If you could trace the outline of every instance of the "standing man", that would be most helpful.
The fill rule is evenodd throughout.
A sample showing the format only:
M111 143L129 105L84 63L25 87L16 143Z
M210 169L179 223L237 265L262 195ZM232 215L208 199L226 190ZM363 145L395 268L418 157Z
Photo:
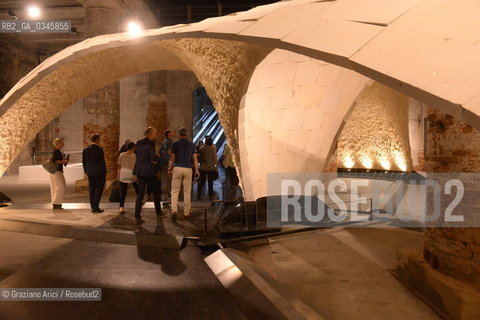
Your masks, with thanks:
M89 185L89 190L91 210L92 213L101 213L105 210L100 209L99 205L106 181L106 172L107 174L105 159L103 150L100 146L101 139L98 134L93 134L91 138L92 144L83 150L82 156L82 160L84 171L88 177Z
M153 195L156 214L161 216L160 191L159 179L157 178L159 157L155 154L155 139L157 135L157 131L154 127L149 127L144 131L145 138L137 142L136 147L136 162L134 167L133 174L138 178L138 190L135 208L135 213L136 223L140 223L143 222L140 215L147 184Z
M180 188L183 182L184 198L184 217L187 218L191 215L191 197L192 175L192 166L193 168L195 177L199 176L198 164L194 144L187 139L186 129L182 127L178 131L180 138L179 140L173 143L169 164L169 172L172 176L172 194L171 196L172 220L176 220L178 209L178 199Z
M171 190L171 177L168 173L169 161L173 144L173 140L174 134L171 129L166 129L164 132L165 139L163 141L160 150L160 173L161 189L162 200L167 200L170 198Z

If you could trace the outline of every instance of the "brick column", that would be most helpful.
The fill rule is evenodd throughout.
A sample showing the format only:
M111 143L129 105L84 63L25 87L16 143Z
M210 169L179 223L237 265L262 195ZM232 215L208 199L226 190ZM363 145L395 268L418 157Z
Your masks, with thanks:
M429 109L427 119L428 123L426 157L426 172L459 173L471 173L460 176L465 186L465 193L463 198L452 214L460 213L465 216L465 220L472 221L479 221L480 215L480 177L474 172L480 172L480 132L472 127L448 114ZM480 281L480 228L447 228L427 228L424 252L424 259L434 268L450 276L476 282ZM443 215L447 206L452 202L454 195L446 195L442 193L441 211ZM432 207L433 200L430 196L428 200L428 205ZM446 180L447 176L436 179L434 174L434 179Z
M90 138L92 134L97 133L101 135L107 166L107 180L113 179L116 175L119 144L119 116L120 112L119 83L116 82L84 98L84 131L84 146L88 146L91 143ZM86 37L88 38L100 35L119 32L120 19L122 8L119 6L117 1L103 1L87 0L83 2L86 14Z

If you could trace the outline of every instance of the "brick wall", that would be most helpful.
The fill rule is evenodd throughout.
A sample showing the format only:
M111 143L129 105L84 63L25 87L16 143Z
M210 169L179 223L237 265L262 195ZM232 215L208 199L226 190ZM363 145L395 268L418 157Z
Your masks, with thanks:
M480 131L477 130L448 114L429 108L427 112L427 146L425 152L425 164L427 172L440 172L453 174L457 173L471 173L480 172ZM445 223L442 228L427 228L424 252L424 258L435 268L451 276L480 282L480 228L460 228L446 227ZM465 194L459 205L454 209L453 214L463 214L466 220L478 221L480 214L480 178L478 174L466 174L459 177L465 185ZM442 194L441 201L442 214L447 206L451 203L455 195L448 195ZM428 213L432 208L433 196L430 192L428 196ZM443 183L449 177L445 176L436 179Z

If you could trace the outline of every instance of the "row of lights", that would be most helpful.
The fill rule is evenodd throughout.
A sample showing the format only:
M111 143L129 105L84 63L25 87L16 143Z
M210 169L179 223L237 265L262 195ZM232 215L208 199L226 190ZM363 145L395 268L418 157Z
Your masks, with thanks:
M406 162L404 158L401 154L395 154L394 159L395 165L402 171L407 171L407 166ZM369 157L365 156L361 156L359 159L362 166L367 169L372 169L373 165L373 159ZM381 158L377 159L379 164L381 165L383 169L388 170L392 169L392 164L388 158L384 157L379 157ZM356 163L351 156L345 156L343 159L343 164L345 168L349 169L353 168Z
M138 23L133 21L130 21L127 25L127 30L128 34L132 37L137 37L141 35L143 30L142 26ZM41 8L35 5L30 5L32 6L27 7L27 13L29 17L29 18L36 19L40 17L41 15ZM16 14L11 8L8 12L8 13L12 18L13 19L18 19L17 15ZM75 29L76 28L72 28L72 30Z

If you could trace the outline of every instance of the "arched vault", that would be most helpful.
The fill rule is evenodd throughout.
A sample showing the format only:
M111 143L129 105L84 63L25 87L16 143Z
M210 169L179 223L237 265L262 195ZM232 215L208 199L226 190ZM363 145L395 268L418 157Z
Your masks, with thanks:
M88 39L70 47L49 58L16 84L0 103L0 176L18 154L43 126L75 101L108 84L134 74L161 69L192 70L205 87L212 98L235 154L235 163L240 164L235 131L238 125L238 107L256 65L273 49L283 49L331 63L357 72L448 113L480 130L480 73L480 33L479 7L476 0L462 0L453 4L447 0L340 0L336 1L302 0L291 0L258 7L242 13L209 19L190 25L181 25L145 31L141 37L132 38L127 34L111 34Z

